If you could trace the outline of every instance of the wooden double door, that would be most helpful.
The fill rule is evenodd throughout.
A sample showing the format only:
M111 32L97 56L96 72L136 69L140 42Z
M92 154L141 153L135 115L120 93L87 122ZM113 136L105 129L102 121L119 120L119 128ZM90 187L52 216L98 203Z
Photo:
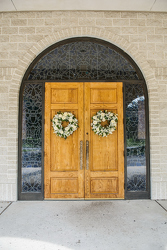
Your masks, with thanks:
M109 199L124 198L124 147L123 124L123 103L122 82L73 82L46 82L45 85L45 164L44 168L45 170L44 176L45 182L45 199ZM100 137L93 132L91 128L91 118L98 110L104 110L111 111L118 114L118 123L116 131L107 137ZM59 137L54 133L51 120L58 111L65 112L65 111L74 113L79 123L79 128L71 135L66 139Z

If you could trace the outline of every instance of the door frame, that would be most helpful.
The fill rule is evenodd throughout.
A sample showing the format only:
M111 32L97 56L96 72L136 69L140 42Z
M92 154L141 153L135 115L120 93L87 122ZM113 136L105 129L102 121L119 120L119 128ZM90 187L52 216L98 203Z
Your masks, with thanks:
M18 200L43 200L44 198L44 153L44 112L45 90L44 92L45 86L45 82L60 82L65 80L27 80L30 73L35 64L40 60L40 58L49 52L53 49L61 45L67 44L71 42L80 41L86 41L95 42L103 45L115 50L128 60L135 69L140 80L109 80L111 79L105 80L87 80L83 79L75 80L66 80L66 82L98 82L123 82L123 95L124 119L126 118L125 101L125 83L132 83L136 84L141 83L143 87L145 96L145 111L146 145L146 178L147 186L146 191L138 192L127 192L127 165L126 142L126 125L124 121L124 149L125 155L124 159L125 181L125 199L150 199L150 150L149 127L149 105L148 92L146 82L142 73L139 67L129 55L121 49L115 45L103 40L97 38L87 37L76 37L74 38L69 38L62 41L56 43L52 45L40 53L32 62L27 69L23 77L22 82L20 87L19 98L19 108L18 131ZM41 193L22 193L22 183L21 185L22 177L21 172L22 164L22 160L21 156L22 150L22 121L23 113L22 115L23 107L23 97L24 89L26 84L42 84L42 118L42 178L42 182Z

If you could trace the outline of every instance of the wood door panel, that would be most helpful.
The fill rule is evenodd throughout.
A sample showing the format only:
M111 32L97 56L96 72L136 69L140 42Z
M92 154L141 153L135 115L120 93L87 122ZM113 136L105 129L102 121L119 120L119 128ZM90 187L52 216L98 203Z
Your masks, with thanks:
M90 101L91 99L91 103L117 103L117 89L91 89L90 96L91 94Z
M66 140L62 138L57 136L53 131L52 124L51 125L51 144L50 142L51 151L57 153L52 154L51 157L50 161L51 167L50 166L51 171L76 171L78 170L79 154L78 149L79 151L78 138L78 130L66 139ZM62 112L70 112L76 116L77 118L78 116L78 111L76 110L65 110L61 109ZM51 110L51 120L55 114L61 110Z
M51 194L77 194L78 192L78 178L60 178L56 177L58 178L51 178Z
M118 182L118 178L116 177L112 177L114 178L91 178L91 193L94 194L110 194L114 193L115 194L119 193Z
M77 103L78 101L78 90L76 89L59 89L55 88L57 89L52 89L51 97L52 101L52 104L65 103Z
M90 156L91 154L90 161L90 170L93 171L112 171L117 170L117 130L113 132L113 134L107 137L100 137L94 133L92 129L90 130L91 136L91 149ZM98 110L91 110L91 117L96 114ZM108 111L111 111L117 113L117 110L115 109L108 109ZM102 105L101 109L104 110Z

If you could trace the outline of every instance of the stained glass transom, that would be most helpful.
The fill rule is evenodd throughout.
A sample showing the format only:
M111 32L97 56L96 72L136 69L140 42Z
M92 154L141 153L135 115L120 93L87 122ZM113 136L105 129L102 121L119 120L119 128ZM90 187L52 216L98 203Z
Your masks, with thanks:
M22 169L21 173L22 177L22 192L41 192L41 187L42 153L42 84L27 84L24 89L23 96L23 103L22 126Z
M127 152L127 191L146 191L146 138L145 133L146 135L145 126L145 100L143 88L143 84L125 84L126 101L126 130Z
M77 80L81 79L94 80L134 80L139 78L136 71L129 61L116 51L106 46L92 42L83 41L81 42L73 42L68 44L62 45L54 49L42 57L36 64L31 71L28 77L28 80Z

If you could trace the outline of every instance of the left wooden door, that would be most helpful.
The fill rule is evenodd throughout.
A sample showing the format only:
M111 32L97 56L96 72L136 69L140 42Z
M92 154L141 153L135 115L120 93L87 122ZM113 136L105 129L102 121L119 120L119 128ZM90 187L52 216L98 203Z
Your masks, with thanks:
M45 198L49 199L60 198L60 199L83 198L84 196L84 173L82 165L82 161L83 155L80 155L83 139L83 84L75 82L76 83L53 83L47 82L45 85L45 158L45 174L44 172L45 180ZM79 124L79 128L66 140L59 137L53 132L51 119L59 111L65 112L65 111L73 113L77 117Z

